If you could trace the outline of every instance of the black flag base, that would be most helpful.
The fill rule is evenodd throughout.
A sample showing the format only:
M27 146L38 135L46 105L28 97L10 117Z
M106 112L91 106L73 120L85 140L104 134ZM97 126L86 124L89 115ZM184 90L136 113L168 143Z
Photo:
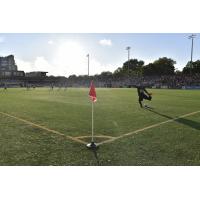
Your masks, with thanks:
M96 143L92 142L86 145L88 149L97 149L98 147Z

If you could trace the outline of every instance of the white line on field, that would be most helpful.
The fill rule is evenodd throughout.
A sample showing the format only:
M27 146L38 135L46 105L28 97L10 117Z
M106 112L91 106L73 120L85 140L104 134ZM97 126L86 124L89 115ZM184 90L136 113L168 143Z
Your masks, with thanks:
M137 134L146 130L157 127L164 124L172 122L178 119L193 115L198 114L196 113L200 113L200 111L195 111L197 112L194 112L182 115L178 117L165 121L151 125L144 128L133 131L119 136L112 139L111 139L98 143L98 145L103 145L101 144L109 143L122 138L135 134Z
M158 123L145 127L144 128L133 131L119 136L118 137L106 136L104 137L111 138L107 140L99 143L97 144L100 145L112 142L119 139L135 134L137 134L146 130L157 127L164 124L172 122L178 119L193 115L200 113L200 111L196 111L191 113L185 114L181 116L168 120ZM90 136L86 136L74 137L68 136L60 132L46 127L32 122L18 117L12 115L7 113L1 112L0 113L0 114L16 119L32 126L34 126L41 129L58 135L63 136L70 140L83 144L88 144L80 139L82 138ZM101 136L95 136L98 137L103 137Z
M95 135L94 138L108 138L109 139L114 138L116 137L104 135ZM91 135L88 135L84 136L80 136L74 138L82 139L87 138L91 138Z
M88 144L87 143L77 138L65 135L66 134L60 133L60 132L46 127L32 122L21 118L15 116L7 113L1 112L0 113L1 114L5 116L7 116L11 118L18 119L16 120L21 121L32 126L39 128L48 132L49 132L65 137L70 140L80 143L84 144Z

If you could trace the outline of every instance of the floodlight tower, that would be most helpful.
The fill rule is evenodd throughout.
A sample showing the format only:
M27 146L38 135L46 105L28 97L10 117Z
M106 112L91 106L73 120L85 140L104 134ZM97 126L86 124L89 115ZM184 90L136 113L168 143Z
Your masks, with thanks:
M89 75L89 54L87 54L86 57L88 57L88 77Z
M129 65L130 55L130 51L131 47L129 45L128 47L126 47L127 52L128 50L128 73L129 85L130 83L130 74Z
M129 63L130 55L130 51L131 47L129 45L128 47L126 47L127 52L128 50L128 73L129 71Z
M196 36L197 35L193 34L191 35L187 38L192 40L191 49L191 64L192 66L193 56L193 41Z

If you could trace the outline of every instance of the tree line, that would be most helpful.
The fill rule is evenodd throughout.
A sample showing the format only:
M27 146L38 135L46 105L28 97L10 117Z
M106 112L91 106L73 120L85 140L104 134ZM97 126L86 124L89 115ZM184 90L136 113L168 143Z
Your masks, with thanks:
M149 64L145 65L145 62L142 60L134 59L130 59L130 60L125 62L122 67L118 67L113 73L108 71L104 72L103 72L99 75L97 75L93 76L99 79L120 78L130 77L137 76L154 76L173 75L177 74L190 75L200 73L200 60L198 60L194 62L188 62L181 72L177 70L176 70L174 65L176 64L176 61L170 58L164 57L162 57ZM83 76L70 75L69 78L70 79L78 78L83 79L88 77L87 75Z

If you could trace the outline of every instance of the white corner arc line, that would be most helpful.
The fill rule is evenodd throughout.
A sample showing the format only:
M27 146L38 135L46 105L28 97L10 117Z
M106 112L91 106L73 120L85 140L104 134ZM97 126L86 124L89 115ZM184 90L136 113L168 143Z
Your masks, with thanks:
M112 139L116 137L111 136L101 135L97 135L93 137L96 138L105 138ZM87 138L91 138L91 135L86 136L85 134L85 136L81 136L75 137L73 138L82 139Z
M111 139L98 143L98 145L100 145L112 142L119 139L135 134L137 134L144 131L152 128L157 127L164 124L172 122L178 119L193 115L198 114L196 113L200 113L200 111L196 111L194 112L182 115L178 117L168 120L158 123L142 128L131 132L129 132L125 134L119 136L112 139Z

